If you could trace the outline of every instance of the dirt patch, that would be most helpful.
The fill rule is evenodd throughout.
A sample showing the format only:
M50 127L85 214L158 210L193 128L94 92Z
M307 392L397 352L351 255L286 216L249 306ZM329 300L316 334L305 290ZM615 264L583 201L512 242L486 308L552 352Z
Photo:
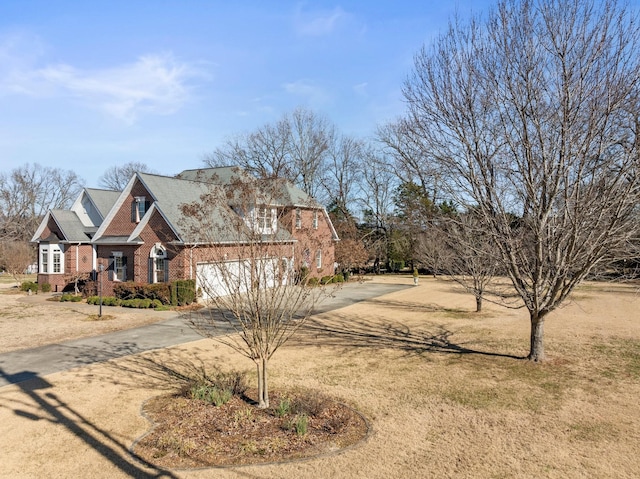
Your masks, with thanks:
M266 409L258 409L251 402L251 392L245 399L235 395L227 404L215 406L204 401L190 398L183 394L173 394L157 397L144 404L143 411L154 424L153 430L136 443L133 452L147 461L167 469L176 469L231 466L290 461L340 451L362 440L368 433L367 421L353 409L320 393L308 391L304 392L297 391L286 394L275 393L270 401L276 405Z

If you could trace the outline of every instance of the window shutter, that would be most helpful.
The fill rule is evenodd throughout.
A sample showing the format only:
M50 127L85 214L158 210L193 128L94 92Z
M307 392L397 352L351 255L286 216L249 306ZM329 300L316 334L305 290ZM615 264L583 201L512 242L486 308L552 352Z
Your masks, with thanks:
M113 257L109 257L109 262L107 270L108 272L108 280L112 282L115 278L115 258Z
M135 223L136 221L137 208L137 204L135 200L131 202L131 221Z
M123 281L127 281L128 277L127 270L127 257L125 256L122 257L123 271Z
M148 261L148 283L151 284L153 283L154 275L154 258L150 257Z
M167 256L164 260L163 265L164 263L164 281L165 283L169 281L169 261Z

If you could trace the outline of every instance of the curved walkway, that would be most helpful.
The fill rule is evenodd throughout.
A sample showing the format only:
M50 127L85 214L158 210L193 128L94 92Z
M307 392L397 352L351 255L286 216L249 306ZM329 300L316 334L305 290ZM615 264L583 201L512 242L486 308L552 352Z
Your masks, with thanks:
M0 387L80 366L138 353L149 350L162 348L201 339L200 335L191 329L181 314L175 313L171 318L152 324L136 328L29 349L0 354ZM351 283L345 285L324 301L316 310L316 314L341 308L352 304L406 288L411 286L396 284L364 283Z

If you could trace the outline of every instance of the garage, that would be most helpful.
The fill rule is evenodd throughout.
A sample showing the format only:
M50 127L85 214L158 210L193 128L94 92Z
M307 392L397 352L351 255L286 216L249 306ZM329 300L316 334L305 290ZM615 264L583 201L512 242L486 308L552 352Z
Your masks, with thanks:
M287 258L268 258L253 261L254 267L252 271L252 259L204 263L198 263L196 269L196 288L201 294L201 300L208 301L215 297L223 296L235 293L245 293L252 284L264 288L271 288L278 284L285 284L292 277L291 270L292 260ZM281 278L281 282L277 278Z

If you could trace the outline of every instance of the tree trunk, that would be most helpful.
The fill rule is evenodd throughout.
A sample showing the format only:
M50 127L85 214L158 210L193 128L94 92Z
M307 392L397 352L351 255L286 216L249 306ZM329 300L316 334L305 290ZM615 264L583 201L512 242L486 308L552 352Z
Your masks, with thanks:
M476 312L478 312L478 313L482 311L482 296L483 295L480 294L476 295Z
M268 383L267 366L267 362L268 362L267 358L263 358L262 361L263 386L263 398L264 408L269 408L269 390Z
M530 352L527 359L537 362L543 361L545 359L544 346L544 316L539 314L538 312L530 312L531 329L530 338Z
M258 408L264 409L269 407L268 387L267 380L267 358L260 358L255 361L257 369L258 383Z

